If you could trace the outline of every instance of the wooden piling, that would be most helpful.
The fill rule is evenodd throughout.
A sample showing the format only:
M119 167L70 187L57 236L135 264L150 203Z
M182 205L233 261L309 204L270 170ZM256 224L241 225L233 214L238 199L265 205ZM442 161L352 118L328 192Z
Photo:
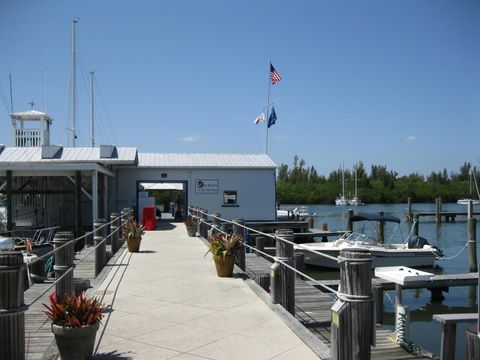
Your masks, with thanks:
M310 229L314 228L314 218L312 217L310 217L307 219L308 223L308 229Z
M244 225L244 218L234 218L233 220L232 218L233 224L233 234L238 234L244 237L244 242L246 238L245 229L241 226L238 225ZM239 267L244 271L246 270L245 257L245 248L241 248L236 251L235 256L235 261L238 267Z
M73 232L65 231L67 232L58 232L56 233L53 241L55 250L64 245L66 245L55 252L55 263L54 268L55 274L55 278L58 279L74 266L74 240L73 242L74 236ZM63 298L66 294L70 294L74 289L74 281L73 283L74 274L72 269L69 273L56 283L56 296L59 298Z
M377 222L377 241L381 244L383 244L385 239L385 222L383 219ZM382 219L384 215L384 212L380 210L379 215Z
M255 239L256 243L256 249L263 252L265 251L265 237L261 236L257 236ZM259 256L264 256L258 252L256 252L256 255Z
M345 249L341 251L339 258L340 262L340 279L339 298L332 307L331 340L331 354L333 360L367 359L371 359L371 347L374 343L373 305L372 292L372 278L371 265L372 259L371 255L368 251L361 249Z
M279 268L279 272L281 292L281 299L279 303L289 312L293 315L295 315L295 273L290 269L282 265ZM290 242L294 241L293 231L289 229L279 229L275 231L276 243L276 255L278 259L291 266L294 267L294 250L293 245L277 238L279 237Z
M297 252L299 253L294 253L294 259L295 269L303 273L305 272L305 266L304 257L304 253L302 252ZM301 279L303 277L298 273L296 273L296 277Z
M437 197L435 200L435 212L436 224L439 225L441 224L441 198Z
M111 225L111 234L112 232L111 241L111 247L112 255L116 253L120 246L119 245L119 232L117 231L118 227L118 222L117 218L119 217L119 213L112 213L110 217Z
M212 234L219 231L221 228L222 224L220 219L219 219L221 216L221 214L217 212L216 212L212 214Z
M105 265L106 261L106 241L102 241L106 238L106 226L102 227L106 222L106 220L102 218L103 219L97 219L94 224L94 231L95 229L94 238L94 246L98 246L95 251L95 277L97 277L100 273Z
M477 260L477 252L476 229L476 222L477 224L476 218L472 217L468 219L468 248L469 258L470 272L476 272L478 271Z
M28 307L24 303L24 269L23 256L20 252L12 251L0 251L0 350L0 359L25 359L25 317L24 313Z
M412 222L413 221L412 214L412 201L411 197L408 197L407 200L407 220L408 222Z
M201 209L201 211L200 216L202 221L201 226L201 233L200 233L203 238L208 239L208 231L210 227L208 225L208 210L206 209Z
M354 214L354 213L353 209L348 209L348 219L347 226L346 230L350 232L354 231L353 230L353 223L352 218Z
M465 334L466 338L467 350L466 352L467 360L476 360L480 359L480 335L476 332L478 331L476 327L472 327L468 329L467 329Z
M419 234L419 227L420 219L418 215L414 215L413 231L413 235L418 236Z
M321 227L321 230L326 231L328 231L328 225L327 223L323 223ZM327 235L323 235L322 238L322 242L328 242L328 237Z
M383 317L384 311L384 296L383 289L381 285L374 285L373 288L373 292L375 307L375 319L376 323L383 324L384 321Z
M7 169L6 174L6 190L7 196L6 200L7 220L7 231L12 231L13 229L13 201L12 184L13 180L12 171Z

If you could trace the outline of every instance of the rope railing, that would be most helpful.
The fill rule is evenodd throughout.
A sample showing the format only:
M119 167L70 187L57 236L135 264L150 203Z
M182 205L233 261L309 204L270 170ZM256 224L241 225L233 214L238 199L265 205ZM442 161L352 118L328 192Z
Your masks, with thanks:
M299 275L304 277L313 282L317 285L332 293L338 297L342 294L338 292L338 291L322 283L317 280L286 263L277 257L276 257L257 249L257 248L250 245L244 243L244 247L245 246L254 251L268 258L273 260L275 262L279 263L293 271ZM278 236L265 233L248 227L233 221L232 221L215 216L216 215L206 213L198 210L203 214L222 221L229 223L234 224L245 229L271 238L280 240L298 247L300 245L289 241L283 238ZM212 228L215 226L207 222L203 221L202 219L195 216L191 214L191 216L196 218L200 221L208 225ZM336 261L339 259L337 258L324 254L323 255ZM216 228L216 230L226 234L228 233L220 229ZM316 254L318 253L309 249L305 249Z
M36 302L61 280L69 273L74 270L75 267L83 261L91 254L101 245L116 233L120 231L122 227L120 226L115 230L108 235L100 242L90 249L88 253L86 254L80 259L71 267L63 274L54 281L40 294L32 301L27 305L30 306ZM58 250L57 251L66 246L72 243L72 241L77 241L79 238L73 239L67 242L54 250ZM91 233L96 232L104 226L110 223L106 223ZM119 216L110 222L112 223L116 221L123 216Z
M60 246L38 257L27 263L26 262L26 266L29 268L36 263L56 253L56 252L69 245L73 242L74 244L80 240L92 235L93 234L106 226L110 225L114 223L119 219L123 217L127 216L125 213L125 215L121 215L116 218L108 223L103 224L103 225L96 229L86 233L83 235L71 240ZM123 225L124 223L120 224Z

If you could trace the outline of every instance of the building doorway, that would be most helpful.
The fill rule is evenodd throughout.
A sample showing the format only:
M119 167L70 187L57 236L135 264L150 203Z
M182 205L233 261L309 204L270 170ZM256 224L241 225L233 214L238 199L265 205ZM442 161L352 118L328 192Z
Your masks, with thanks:
M188 181L147 181L139 180L137 183L137 217L140 222L142 219L142 211L145 206L155 206L156 210L157 220L161 221L176 222L181 222L185 220L187 216L188 198Z

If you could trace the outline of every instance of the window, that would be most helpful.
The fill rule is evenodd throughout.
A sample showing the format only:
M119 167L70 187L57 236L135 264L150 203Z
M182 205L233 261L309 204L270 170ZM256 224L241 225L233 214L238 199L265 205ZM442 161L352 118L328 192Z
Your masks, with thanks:
M237 191L224 191L223 200L224 205L237 205Z

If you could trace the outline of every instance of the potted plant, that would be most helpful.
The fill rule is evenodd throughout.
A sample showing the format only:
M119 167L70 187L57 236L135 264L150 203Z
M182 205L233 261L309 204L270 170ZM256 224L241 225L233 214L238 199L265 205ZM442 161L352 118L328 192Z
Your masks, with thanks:
M186 227L188 235L188 236L193 237L196 235L197 227L197 220L192 218L191 219L187 219L184 223Z
M144 230L144 226L133 220L129 220L124 226L123 232L124 234L124 238L127 243L127 245L129 252L138 252L140 247L141 239L142 241L142 236L145 232Z
M92 357L95 341L96 334L103 315L104 306L95 298L87 298L85 292L78 296L73 293L70 295L66 295L60 299L53 292L50 296L50 305L43 304L48 309L45 312L52 322L52 331L54 334L57 346L62 360L73 360L88 359Z
M218 232L210 236L209 249L207 252L212 252L215 263L217 274L220 277L231 277L233 273L234 261L234 253L238 250L243 248L243 236L236 234L225 234Z

